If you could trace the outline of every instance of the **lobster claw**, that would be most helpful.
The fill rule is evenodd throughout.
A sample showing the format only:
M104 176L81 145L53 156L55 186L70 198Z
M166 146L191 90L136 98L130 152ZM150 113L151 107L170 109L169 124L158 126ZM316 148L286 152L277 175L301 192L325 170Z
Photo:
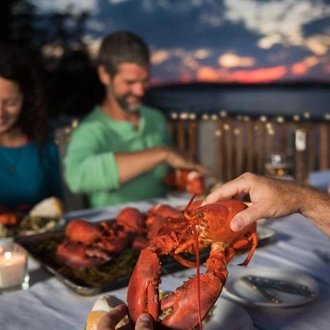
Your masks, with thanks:
M127 302L129 313L129 317L132 322L135 323L139 315L147 311L157 322L160 310L159 297L159 285L161 282L160 277L161 267L159 259L156 253L145 247L141 252L130 279L127 292Z
M154 318L156 329L193 329L199 322L210 310L220 295L222 288L227 276L227 272L225 269L218 274L210 269L204 274L198 277L194 277L185 282L171 294L159 301L159 285L161 282L159 274L161 270L160 262L156 253L147 247L141 253L134 270L128 286L127 299L130 320L135 323L139 315L146 312ZM210 262L211 257L206 263Z
M174 329L193 329L199 324L199 308L198 304L200 304L200 313L201 319L203 319L215 303L221 292L223 284L219 278L215 276L211 278L204 274L199 277L199 281L197 277L192 278L185 282L173 293L162 299L161 304L161 311L171 310L171 313L162 320L161 323L165 328ZM198 296L197 288L200 287L200 299L197 298Z

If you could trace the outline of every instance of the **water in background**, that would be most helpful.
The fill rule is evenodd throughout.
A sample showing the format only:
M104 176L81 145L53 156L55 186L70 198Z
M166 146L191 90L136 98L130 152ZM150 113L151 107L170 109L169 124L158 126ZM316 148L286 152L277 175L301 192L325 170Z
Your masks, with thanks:
M151 105L160 108L167 114L174 112L192 112L198 115L205 113L218 113L224 110L229 114L257 116L264 115L268 117L283 116L288 118L298 114L302 118L305 112L309 112L311 120L323 120L326 114L330 115L330 88L299 87L295 88L275 87L262 87L232 88L216 86L203 87L199 89L195 86L185 86L184 88L177 86L172 87L160 88L151 89L150 96L148 102Z

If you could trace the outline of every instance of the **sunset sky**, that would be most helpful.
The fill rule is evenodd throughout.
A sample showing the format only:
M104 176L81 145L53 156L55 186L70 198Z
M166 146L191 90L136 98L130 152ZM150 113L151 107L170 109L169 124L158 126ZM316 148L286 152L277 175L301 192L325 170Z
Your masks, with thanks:
M303 0L149 0L29 0L36 5L39 13L62 12L69 8L76 14L86 10L89 14L84 40L88 43L92 56L96 53L102 37L111 32L124 29L138 33L148 42L152 51L152 83L185 82L198 81L256 83L297 80L301 81L314 80L330 82L330 0L323 1Z

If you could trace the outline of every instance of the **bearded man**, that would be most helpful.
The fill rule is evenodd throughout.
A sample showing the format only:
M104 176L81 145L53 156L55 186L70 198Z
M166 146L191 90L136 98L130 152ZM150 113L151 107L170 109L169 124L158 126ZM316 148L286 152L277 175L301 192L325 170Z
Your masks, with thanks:
M171 168L183 168L196 170L202 174L206 173L207 169L174 149L165 116L159 110L143 105L143 98L149 86L150 72L150 52L146 43L136 34L126 31L120 31L108 35L102 42L97 59L97 67L99 79L105 88L105 96L101 104L96 106L93 110L79 125L73 133L64 162L65 168L65 179L69 188L72 192L87 195L91 207L100 207L165 196L168 191L168 186L164 183L164 178Z

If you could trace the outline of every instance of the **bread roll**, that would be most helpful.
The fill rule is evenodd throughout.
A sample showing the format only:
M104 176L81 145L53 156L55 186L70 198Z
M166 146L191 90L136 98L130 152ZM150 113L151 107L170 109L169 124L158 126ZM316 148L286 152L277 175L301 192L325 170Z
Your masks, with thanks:
M102 316L108 312L116 306L121 304L125 304L123 301L114 296L108 295L103 295L96 300L92 309L88 314L86 323L85 330L97 330L97 326ZM126 317L121 320L116 327L116 329L120 328L121 327L129 322L127 315Z
M30 212L29 216L36 216L50 218L61 218L63 215L64 210L64 206L63 204L58 198L54 197L50 197L41 201L41 202L35 205Z

